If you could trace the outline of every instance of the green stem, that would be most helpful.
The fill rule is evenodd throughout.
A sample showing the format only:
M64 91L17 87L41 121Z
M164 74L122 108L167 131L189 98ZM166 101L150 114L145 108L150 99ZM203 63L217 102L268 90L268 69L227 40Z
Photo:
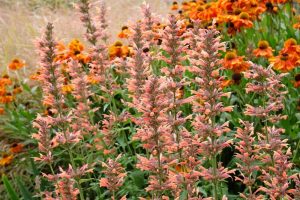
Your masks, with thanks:
M293 164L296 157L297 157L300 144L300 140L298 140L296 149L292 160L292 162Z
M214 175L213 185L214 197L215 200L218 200L218 182L215 178L217 174L217 162L216 155L213 155L212 158L213 176Z
M71 164L74 170L76 167L76 166L72 152L69 146L67 146L68 153L71 161ZM80 200L85 200L82 188L80 183L78 179L76 177L76 180L80 194Z

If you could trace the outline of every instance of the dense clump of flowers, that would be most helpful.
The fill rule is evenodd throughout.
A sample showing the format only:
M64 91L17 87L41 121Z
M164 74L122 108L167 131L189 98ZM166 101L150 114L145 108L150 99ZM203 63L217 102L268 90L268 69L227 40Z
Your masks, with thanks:
M146 170L151 172L149 179L149 186L145 189L148 191L152 191L155 198L161 198L164 191L169 187L166 183L167 178L165 172L167 165L166 166L167 157L164 156L169 150L169 146L173 143L171 133L171 127L166 123L168 120L166 113L169 98L164 92L166 89L166 84L165 79L158 77L153 76L149 77L144 86L144 92L141 97L141 103L137 106L137 110L142 114L141 119L137 121L140 126L133 138L133 139L138 140L142 140L143 146L150 154L149 158L142 156L138 156L138 161L137 168L142 170Z
M285 86L281 82L282 77L286 74L276 74L271 67L265 68L261 66L253 65L251 70L245 73L245 78L250 78L255 81L255 83L249 82L246 86L246 93L254 93L261 95L262 105L264 106L246 105L245 115L258 117L261 121L261 129L258 133L257 131L259 148L258 149L259 159L262 164L259 169L262 173L260 179L264 182L265 186L261 186L258 190L266 193L271 199L284 198L290 198L288 189L291 177L287 174L293 165L289 162L290 152L286 139L281 139L281 134L284 134L284 129L274 126L281 120L287 118L287 116L277 113L285 107L283 103L286 92L284 90Z
M41 59L40 68L34 78L40 81L43 94L43 114L38 114L33 123L36 132L32 136L38 144L37 152L34 156L42 176L37 176L36 193L40 194L42 198L51 200L66 199L133 199L189 199L194 200L207 199L226 200L231 195L239 196L243 199L296 199L299 195L299 187L293 185L299 183L299 174L293 174L293 165L291 161L291 149L281 122L287 120L285 107L286 89L282 82L284 75L273 71L271 67L281 72L292 71L294 88L289 97L294 98L297 94L300 80L297 67L299 63L299 46L294 38L287 40L277 56L273 57L273 50L267 41L260 40L256 49L249 45L247 58L257 57L256 61L266 64L267 60L258 57L268 58L272 65L267 68L249 63L242 54L239 39L235 38L252 32L244 29L253 27L253 20L260 19L260 13L268 12L272 17L276 9L271 8L275 2L240 1L220 0L216 2L192 1L176 2L172 3L172 11L178 10L178 14L171 15L164 21L159 21L146 3L142 8L143 19L124 26L118 36L122 40L110 43L107 27L106 8L104 4L100 4L97 16L94 18L92 1L80 0L77 6L81 14L81 20L86 30L85 36L91 47L85 46L79 39L74 39L66 46L61 42L55 42L53 35L53 26L49 24L44 36L38 43L39 52ZM0 80L0 102L4 104L0 109L1 115L7 107L16 105L10 104L24 88L5 75ZM14 160L17 153L24 152L22 144L10 147L8 153L3 153L0 162L0 167L6 167ZM222 36L217 30L228 32L231 40L226 51ZM10 67L12 71L22 68L22 61L15 60ZM269 39L270 43L275 48L274 40ZM39 178L45 186L39 187ZM292 143L291 147L297 146L296 156L299 146ZM232 77L228 81L225 76ZM266 38L263 32L261 38Z
M53 113L60 113L62 109L62 106L64 102L64 98L62 93L61 93L64 80L63 76L61 75L60 70L59 64L54 61L56 57L56 46L57 44L53 37L53 26L50 22L47 26L43 39L39 40L37 43L38 48L41 59L40 64L41 68L38 80L42 83L43 87L42 86L43 92L43 102L45 106L51 106Z
M201 52L193 52L194 54L198 54L199 64L191 69L201 76L196 77L195 82L198 86L198 90L193 91L194 97L194 108L193 110L196 115L192 124L201 142L200 147L201 153L204 157L203 159L209 160L211 164L208 168L201 166L200 174L205 180L212 181L213 185L213 195L215 199L219 199L219 190L218 186L220 181L230 177L234 170L229 170L221 165L217 160L217 156L221 153L224 148L229 146L232 142L231 140L225 140L224 137L226 133L230 131L228 122L221 124L216 123L216 117L223 112L232 112L232 106L226 107L222 105L221 98L224 97L229 97L230 94L222 91L222 82L224 78L220 74L220 69L221 61L218 55L218 50L224 50L224 43L221 43L218 33L215 29L210 29L206 30L201 30L201 36L197 42L201 44L203 48Z
M144 40L142 31L141 26L141 22L137 22L137 24L132 27L132 35L130 38L133 45L133 56L129 58L128 59L126 64L128 69L127 70L130 77L127 81L127 87L129 92L132 96L133 100L133 105L137 105L139 102L142 92L143 94L143 89L142 87L145 83L146 79L149 75L150 74L149 70L150 61L149 48Z
M113 193L112 198L112 199L116 199L115 194L115 193L122 185L124 181L124 176L125 178L126 174L125 170L118 161L119 160L121 155L119 155L115 160L111 159L108 159L108 161L106 163L102 162L102 166L104 167L103 173L105 174L105 178L101 178L100 181L100 187L105 187Z
M245 121L240 120L240 123L245 127L241 128L238 128L235 136L238 140L236 148L239 151L236 155L240 162L237 163L237 167L241 174L241 175L235 178L235 180L240 181L248 188L248 193L240 193L240 196L244 199L249 199L253 200L258 199L263 199L263 195L257 195L258 190L253 192L253 188L256 180L255 173L259 170L258 161L258 157L257 153L259 152L259 148L257 147L255 138L254 133L254 127L252 123Z

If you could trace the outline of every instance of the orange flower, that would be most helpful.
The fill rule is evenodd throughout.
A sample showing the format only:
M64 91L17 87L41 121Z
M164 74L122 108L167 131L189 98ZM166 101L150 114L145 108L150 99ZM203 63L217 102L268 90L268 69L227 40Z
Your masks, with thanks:
M298 29L300 29L300 22L298 22L294 24L293 27L293 28Z
M293 56L286 53L280 53L278 56L270 58L269 60L272 65L273 63L273 68L277 70L282 72L286 72L290 71L294 69L297 63L297 59Z
M4 96L0 96L0 103L7 104L12 102L13 100L13 95L12 97L11 93L8 93Z
M1 159L0 160L0 166L8 166L10 163L11 165L11 163L13 159L13 155L5 154L3 154Z
M300 87L300 74L296 74L295 77L294 87L296 88Z
M295 39L291 38L285 41L283 49L281 51L282 54L285 53L298 57L300 56L300 47L298 44L297 46L297 41Z
M4 87L2 86L12 85L12 80L10 79L8 75L4 75L1 79L0 77L0 86L1 86Z
M101 80L101 78L95 76L90 74L91 75L88 75L87 79L88 83L92 84L93 85L98 84Z
M24 145L19 143L15 143L11 145L10 150L11 153L18 153L22 152L24 146L22 146Z
M18 59L14 59L14 61L13 59L9 65L9 69L12 70L16 70L21 69L24 65L25 67L25 62Z
M7 92L5 87L4 86L0 86L0 96L5 96Z
M242 56L237 56L236 52L234 51L229 51L231 52L227 52L223 61L223 66L228 69L232 70L233 72L238 73L248 70L250 64L244 61Z
M131 33L128 27L129 26L124 26L123 25L122 30L118 35L119 38L128 38Z
M230 86L232 84L232 80L228 79L224 80L223 79L221 86L223 88Z
M65 44L61 42L58 42L56 46L56 48L58 52L62 52L66 50ZM71 42L72 42L72 41L71 40Z
M183 11L187 11L190 10L190 4L189 6L188 2L184 2L186 1L182 2L182 9Z
M171 7L171 10L178 10L179 7L177 2L175 1L174 1Z
M62 87L62 93L64 94L71 93L72 92L74 88L73 85L69 84L65 85Z
M176 99L182 99L184 95L184 87L183 86L179 88L176 90L176 91L175 95Z
M42 72L38 71L34 74L30 75L30 80L36 80L34 81L38 80L41 73Z
M80 52L84 50L84 47L82 43L77 39L73 39L69 44L69 53L72 55L76 55L82 53Z
M19 94L22 92L22 88L18 85L15 85L13 91L13 93L14 95Z
M90 62L91 59L90 56L85 55L81 53L79 54L78 54L72 57L74 58L74 59L79 61L80 62L85 64Z
M113 44L115 45L110 46L109 49L109 53L110 59L114 59L116 57L126 57L131 55L131 52L128 46L125 46L121 43L123 42L118 41Z
M4 115L5 113L5 112L4 108L0 107L0 115Z
M264 40L260 40L258 44L258 48L254 50L253 49L253 54L257 57L262 57L269 58L273 56L273 49L270 47L268 42Z
M293 26L293 28L298 29L300 29L300 16L299 14L296 18L296 22L297 21Z
M246 12L241 12L238 17L234 18L232 22L233 22L235 29L236 27L239 31L241 27L250 28L254 25L253 24L248 13Z

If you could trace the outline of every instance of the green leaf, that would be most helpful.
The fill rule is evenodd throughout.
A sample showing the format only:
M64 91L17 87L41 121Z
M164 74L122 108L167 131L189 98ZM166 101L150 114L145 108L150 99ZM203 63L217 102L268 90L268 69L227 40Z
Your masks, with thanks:
M11 184L6 175L2 175L2 180L6 190L11 200L19 200L19 198L16 192L13 188Z
M130 175L135 185L139 187L139 188L143 188L145 184L144 172L140 171L133 171L135 172L131 173L131 175Z
M187 199L188 193L187 189L186 191L185 189L180 195L180 200L184 200Z
M16 177L18 178L16 180L21 193L24 200L33 200L33 198L32 194L28 191L20 177Z

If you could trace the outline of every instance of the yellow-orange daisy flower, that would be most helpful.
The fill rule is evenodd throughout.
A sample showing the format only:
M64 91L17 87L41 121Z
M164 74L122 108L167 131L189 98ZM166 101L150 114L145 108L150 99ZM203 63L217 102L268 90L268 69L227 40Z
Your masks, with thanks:
M9 69L12 70L16 70L21 69L24 65L25 67L25 62L19 59L14 59L14 61L13 59L9 65Z
M3 154L1 159L0 160L0 166L8 166L10 163L11 165L11 163L13 159L13 155L5 154Z
M270 47L268 42L264 40L260 41L259 40L258 47L258 48L253 50L253 54L257 57L262 57L269 58L273 56L273 49Z

